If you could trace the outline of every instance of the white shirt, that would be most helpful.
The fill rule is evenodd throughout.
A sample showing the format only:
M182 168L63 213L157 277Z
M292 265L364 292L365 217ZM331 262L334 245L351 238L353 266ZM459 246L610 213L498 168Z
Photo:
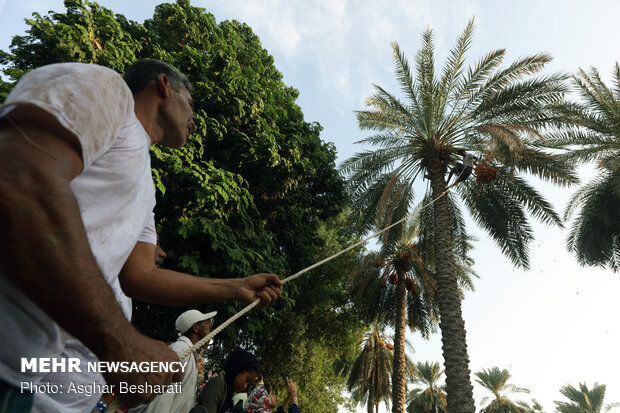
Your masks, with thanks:
M469 167L473 168L473 165L474 155L470 153L466 152L464 156L463 157L463 165L466 167L470 166Z
M180 360L183 362L188 362L184 372L184 376L181 382L181 393L164 393L158 396L150 403L131 410L130 413L187 413L195 406L198 372L195 356L192 352L185 360ZM171 345L171 349L177 353L179 357L186 351L191 348L193 344L190 339L184 336L180 336L177 341Z
M76 198L92 252L103 276L112 289L126 316L131 317L131 300L123 294L118 279L118 274L138 240L156 244L153 213L155 194L151 174L149 149L150 139L135 115L133 96L122 78L113 70L100 66L77 63L48 65L30 72L21 79L0 109L1 118L17 106L29 104L34 105L53 115L59 123L78 138L82 148L83 170L70 184ZM85 359L95 356L68 334L0 273L0 379L19 387L25 381L39 382L46 379L41 373L21 372L20 358L25 357L52 357L70 352L83 354ZM105 383L99 373L90 376L83 373L54 374L54 380L98 382ZM84 411L84 408L69 409L63 407L58 410L63 412ZM56 410L48 405L40 411L52 412ZM37 403L38 393L35 397L35 412Z

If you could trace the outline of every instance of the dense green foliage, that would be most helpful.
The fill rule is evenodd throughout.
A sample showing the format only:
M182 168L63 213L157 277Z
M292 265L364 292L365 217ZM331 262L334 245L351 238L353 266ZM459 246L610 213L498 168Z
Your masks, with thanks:
M233 277L268 271L286 276L348 245L354 238L341 212L346 204L344 184L335 168L335 146L320 139L321 125L306 122L295 101L299 92L285 84L271 57L248 26L235 21L216 22L214 16L184 0L157 6L152 19L139 24L87 0L66 0L66 12L52 12L44 16L34 13L26 35L14 37L9 52L0 51L0 63L9 80L0 84L0 99L4 100L15 81L27 71L48 63L75 61L102 64L121 72L136 59L148 57L164 60L187 74L194 87L195 119L198 129L182 150L153 147L152 152L153 175L157 190L156 218L162 246L168 254L164 267L204 276ZM221 334L209 352L211 367L217 367L234 345L240 344L254 350L265 362L265 378L274 380L284 371L300 386L300 400L306 411L332 412L341 401L345 380L334 372L334 362L350 360L361 329L348 300L345 276L354 256L353 252L327 264L285 287L285 294L275 305L241 319ZM182 309L136 303L133 322L143 331L161 339L172 339L174 320ZM217 321L223 321L242 307L232 302L202 307L219 310Z

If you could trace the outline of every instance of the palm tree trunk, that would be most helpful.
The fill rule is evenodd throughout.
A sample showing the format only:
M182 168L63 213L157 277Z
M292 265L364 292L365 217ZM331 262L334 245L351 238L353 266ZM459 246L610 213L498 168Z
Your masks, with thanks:
M377 366L375 366L372 373L374 380L370 380L370 385L368 389L368 403L367 410L368 408L368 413L373 413L376 401L375 400L375 386L377 382Z
M369 394L368 398L367 409L368 413L373 413L375 406L376 403L374 393L374 386L375 385L371 384L369 390ZM373 375L375 374L374 372Z
M405 365L405 339L406 317L406 292L404 274L398 274L398 281L396 289L396 315L395 330L394 353L392 392L393 402L392 413L404 413L405 409L406 388Z
M451 231L451 215L445 195L435 201L433 205L435 230L435 258L437 274L438 296L438 302L440 314L440 327L442 334L442 346L446 378L447 408L447 413L475 413L475 406L473 396L473 389L470 378L469 361L467 351L465 327L461 309L461 298L456 276L456 265L453 253L454 243ZM446 191L446 183L444 177L445 167L436 164L430 169L432 194L434 199Z

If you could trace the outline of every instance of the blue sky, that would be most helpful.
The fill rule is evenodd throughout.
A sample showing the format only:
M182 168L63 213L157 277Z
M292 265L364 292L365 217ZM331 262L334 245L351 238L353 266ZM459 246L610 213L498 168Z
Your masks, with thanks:
M192 0L193 5L205 8L219 20L234 19L247 23L261 39L263 46L272 54L285 82L301 91L298 100L307 121L318 121L324 128L322 139L336 143L340 162L363 148L353 143L365 136L357 127L354 111L362 109L374 83L394 92L398 91L393 72L391 42L397 41L409 57L415 56L422 31L430 25L436 36L436 61L440 64L471 16L476 17L476 33L469 53L470 63L493 49L507 48L506 65L519 57L542 51L555 57L547 70L574 73L578 67L596 66L607 79L618 54L620 2L612 1L440 1L284 0ZM531 246L531 271L515 270L486 234L472 223L470 228L479 241L474 252L477 273L476 292L468 294L463 304L472 372L496 366L510 370L513 384L532 390L523 400L538 399L549 413L554 410L553 400L562 400L559 387L586 381L591 387L594 381L607 384L607 402L620 401L620 325L617 320L620 313L620 276L605 270L580 267L565 248L566 231L535 224L536 239ZM61 0L0 1L0 49L7 50L12 35L23 33L27 26L22 21L34 11L64 10ZM139 22L151 16L157 1L140 1L101 0L100 4ZM417 334L407 333L416 351L412 356L415 360L442 360L439 335L424 343ZM536 184L561 213L575 188L556 188L544 183ZM593 174L592 168L582 168L582 178L587 180ZM475 397L479 401L485 394L475 385ZM416 191L421 196L425 189L420 183Z

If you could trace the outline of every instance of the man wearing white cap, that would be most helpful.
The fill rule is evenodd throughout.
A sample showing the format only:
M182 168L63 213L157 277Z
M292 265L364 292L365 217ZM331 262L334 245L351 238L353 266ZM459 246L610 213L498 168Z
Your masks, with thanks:
M146 406L131 411L148 413L155 412L188 412L195 404L195 400L198 372L195 356L191 356L180 362L189 362L185 368L184 376L181 383L181 393L166 393L159 396ZM171 345L172 350L176 352L179 356L190 348L197 342L208 334L213 324L213 317L218 313L215 311L209 312L204 314L197 310L194 309L183 312L176 320L175 327L178 332L179 336L178 340Z

